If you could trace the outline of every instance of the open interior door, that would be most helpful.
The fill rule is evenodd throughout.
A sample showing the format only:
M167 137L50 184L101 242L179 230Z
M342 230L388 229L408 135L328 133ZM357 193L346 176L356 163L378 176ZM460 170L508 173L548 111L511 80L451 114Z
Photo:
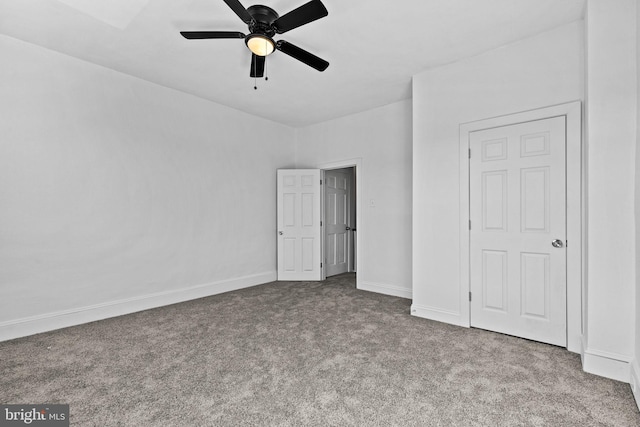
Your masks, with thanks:
M277 171L277 219L278 223L277 250L278 280L285 281L318 281L322 279L321 205L321 171L317 169L282 169Z

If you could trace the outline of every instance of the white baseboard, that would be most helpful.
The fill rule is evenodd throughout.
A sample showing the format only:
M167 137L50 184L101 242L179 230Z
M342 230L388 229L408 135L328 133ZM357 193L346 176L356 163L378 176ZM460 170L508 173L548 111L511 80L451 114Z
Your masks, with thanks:
M637 405L640 410L640 367L638 364L638 360L634 359L631 365L630 385Z
M393 285L382 284L378 283L363 281L364 282L359 282L357 288L361 290L369 291L408 299L412 299L412 290L410 287L409 289Z
M464 327L469 327L468 320L467 322L463 321L460 313L422 305L412 304L411 309L411 314L415 316L432 320Z
M271 282L276 280L278 274L274 271L184 288L166 291L98 304L7 321L0 323L0 341L4 341L77 325L173 304Z
M627 383L630 383L631 373L631 361L629 357L620 354L602 351L595 349L591 349L583 342L583 349L581 357L582 361L582 367L585 372L608 378Z

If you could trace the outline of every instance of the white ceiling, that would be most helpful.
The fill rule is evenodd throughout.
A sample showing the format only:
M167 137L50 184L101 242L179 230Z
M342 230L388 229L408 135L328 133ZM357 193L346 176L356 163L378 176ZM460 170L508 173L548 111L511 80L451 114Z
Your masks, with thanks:
M323 0L330 14L326 17L274 38L286 40L327 60L332 65L321 73L277 51L267 59L268 81L258 80L258 90L253 90L254 80L249 77L250 55L242 40L185 40L178 31L217 30L248 32L246 26L222 0L1 0L0 5L0 33L228 106L243 111L294 127L300 127L411 98L411 76L426 69L459 60L583 18L584 0ZM259 0L282 15L303 4L307 0ZM247 0L240 0L246 8L252 4Z

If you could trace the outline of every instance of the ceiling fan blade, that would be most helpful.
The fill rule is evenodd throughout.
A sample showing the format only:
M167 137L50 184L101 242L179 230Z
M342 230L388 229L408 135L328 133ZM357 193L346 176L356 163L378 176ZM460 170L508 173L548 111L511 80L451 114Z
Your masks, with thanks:
M275 20L273 25L277 33L281 34L303 25L329 15L326 8L320 0L312 0L307 3L297 8Z
M250 77L255 78L263 78L264 74L265 63L266 57L253 54L252 55L251 68L250 73Z
M216 31L183 31L179 33L187 39L226 39L241 38L245 38L245 34L238 32Z
M253 19L244 6L237 0L223 0L236 14L241 20L247 24L251 23Z
M286 54L294 58L319 71L323 71L329 66L328 62L290 43L283 40L281 40L276 43L276 49L281 51Z

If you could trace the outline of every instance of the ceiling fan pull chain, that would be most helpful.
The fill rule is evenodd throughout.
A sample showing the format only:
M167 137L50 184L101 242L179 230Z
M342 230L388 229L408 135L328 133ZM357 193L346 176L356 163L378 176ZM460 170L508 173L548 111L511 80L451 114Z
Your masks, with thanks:
M265 81L268 81L268 67L267 62L268 64L267 57L265 57L265 58Z
M254 61L254 90L257 90L257 61Z

